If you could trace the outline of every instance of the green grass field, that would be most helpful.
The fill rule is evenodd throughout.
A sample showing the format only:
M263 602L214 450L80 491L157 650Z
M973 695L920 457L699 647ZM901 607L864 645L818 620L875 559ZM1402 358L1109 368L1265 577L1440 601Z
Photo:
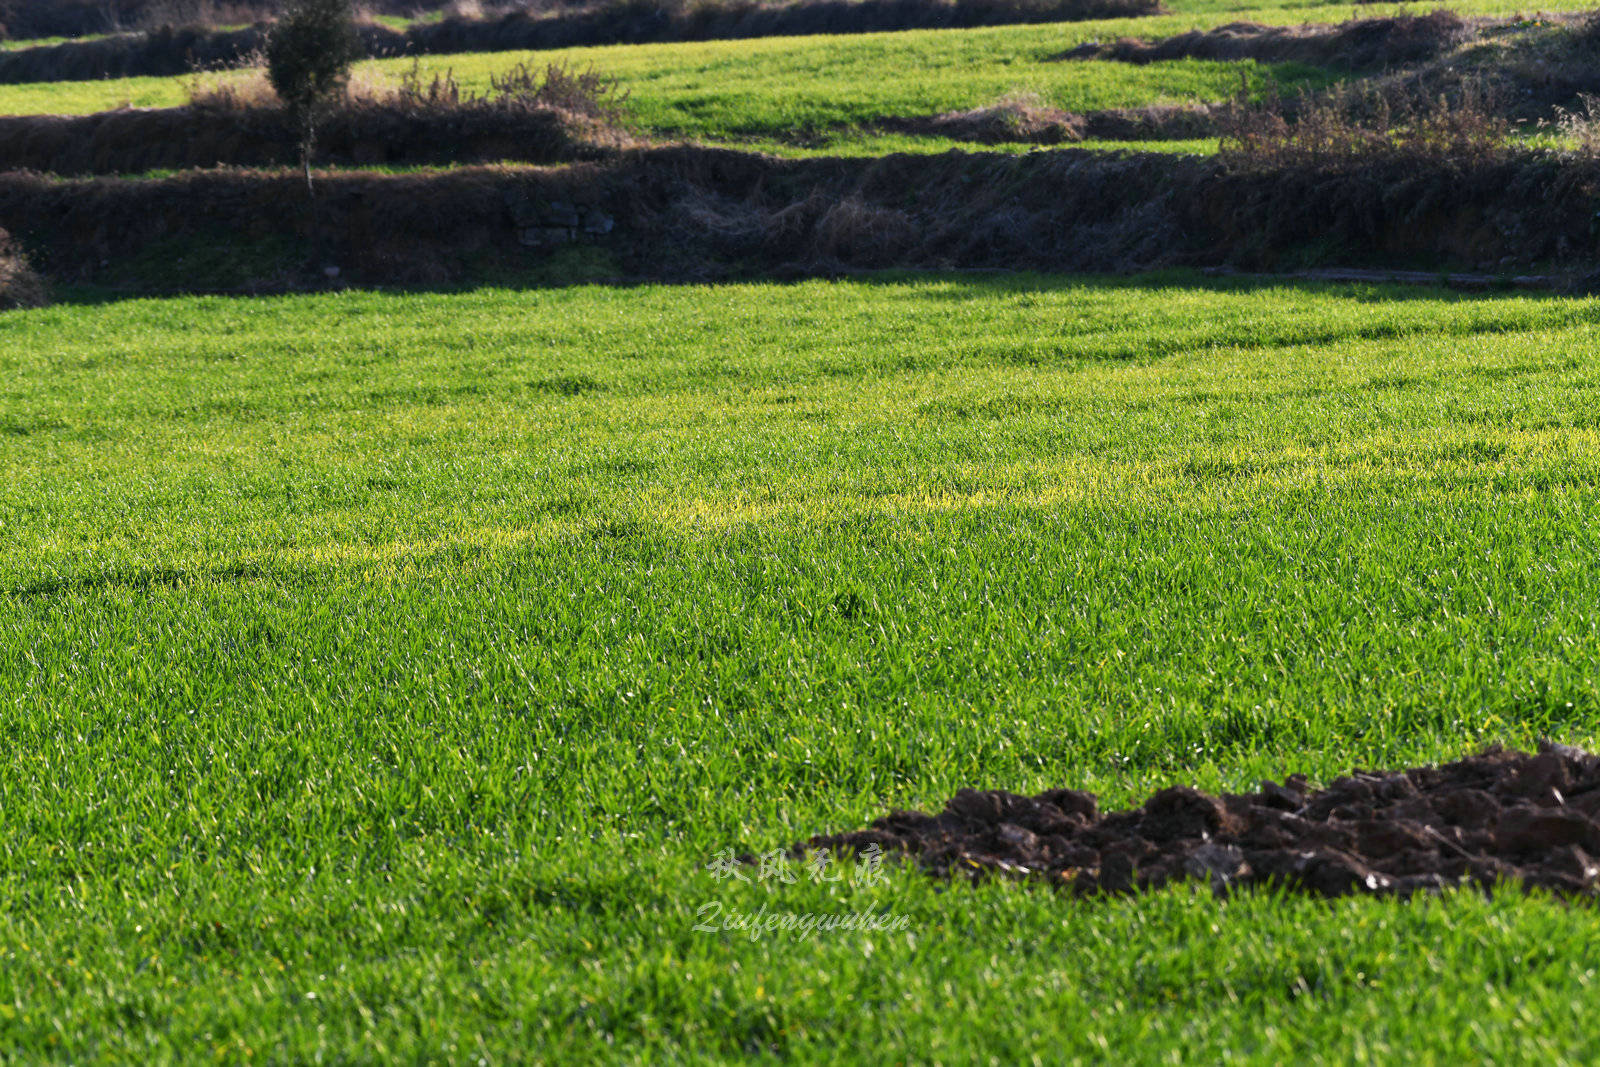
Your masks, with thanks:
M1295 5L1242 8L1224 4L1194 3L1159 17L964 30L783 38L572 49L537 54L495 53L429 57L421 62L424 73L450 71L467 91L487 91L490 77L523 60L595 67L619 79L628 94L630 125L648 138L693 140L789 155L860 155L902 151L939 152L955 144L943 139L874 134L869 127L880 119L926 116L988 105L1012 93L1036 94L1049 104L1071 111L1224 101L1246 85L1255 93L1270 81L1286 88L1329 85L1341 72L1291 64L1186 60L1139 66L1108 62L1057 62L1050 58L1080 43L1131 35L1157 37L1244 19L1269 23L1366 18L1408 10L1377 5ZM177 106L187 101L192 77L119 79L0 86L0 114L84 114L121 107ZM1506 14L1521 9L1507 0L1472 0L1450 6L1467 13ZM369 76L398 78L414 61L388 60L365 64ZM1216 143L1201 141L1152 148L1191 152L1213 151ZM1583 7L1575 0L1558 0L1545 8Z
M1599 302L1358 287L1275 287L1173 276L1139 280L917 277L869 282L76 303L0 317L0 720L11 769L0 781L7 826L0 890L0 1046L13 1059L518 1061L784 1058L811 1061L1592 1061L1598 1041L1573 1015L1594 990L1593 910L1510 896L1414 902L1214 899L1185 889L1111 903L1072 902L1021 886L943 887L895 870L886 886L726 884L703 868L721 848L764 851L901 806L936 806L957 787L1090 787L1120 806L1172 781L1245 788L1262 776L1451 758L1489 741L1593 743L1600 730ZM707 906L812 913L871 910L905 921L893 934L697 932Z
M1067 47L1045 27L1021 30L919 33L828 38L785 38L541 54L535 60L560 59L582 66L592 62L619 79L629 94L629 122L642 132L659 137L719 141L736 139L772 147L836 126L867 124L886 117L914 117L986 105L1013 91L1036 92L1053 104L1073 111L1224 99L1238 92L1243 74L1257 88L1269 75L1285 85L1327 82L1327 76L1305 66L1184 60L1140 67L1125 64L1046 62L1044 57ZM190 78L135 78L115 80L0 86L0 114L89 113L125 106L175 106L186 102ZM490 77L529 57L525 54L489 53L430 58L423 71L450 71L471 91L487 91ZM397 78L411 62L381 61L371 65ZM885 79L885 69L917 69L919 77Z

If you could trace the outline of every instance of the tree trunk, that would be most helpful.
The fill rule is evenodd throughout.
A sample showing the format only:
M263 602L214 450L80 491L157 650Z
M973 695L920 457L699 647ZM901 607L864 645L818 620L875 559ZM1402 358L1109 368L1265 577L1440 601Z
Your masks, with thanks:
M315 119L309 115L305 119L301 140L301 148L302 166L309 199L315 200L315 196L311 165L314 150L315 132Z

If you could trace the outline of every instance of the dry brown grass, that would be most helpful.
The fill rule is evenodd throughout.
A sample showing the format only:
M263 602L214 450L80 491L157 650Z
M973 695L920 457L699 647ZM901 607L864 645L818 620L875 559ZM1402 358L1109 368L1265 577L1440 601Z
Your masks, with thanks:
M26 258L5 230L0 229L0 311L42 306L48 303L48 294L43 281L31 268Z
M985 107L966 111L945 113L935 117L929 124L929 132L959 140L993 144L1008 143L1068 143L1083 140L1085 129L1084 117L1049 106L1037 93L1014 92Z
M186 88L189 105L195 108L218 112L236 112L265 109L276 109L282 106L267 76L264 59L258 52L251 61L238 70L215 72L201 72L191 75Z
M898 253L912 243L916 235L916 229L906 212L897 209L868 203L855 196L849 196L833 204L817 221L815 227L815 249L823 256L848 262L861 262L875 265L892 261Z
M1582 154L1594 156L1600 155L1600 96L1582 92L1573 108L1556 108L1556 117L1552 124L1558 136L1570 143L1575 150Z
M451 70L425 78L417 61L396 80L372 68L359 68L349 79L336 110L351 112L380 109L410 114L421 112L487 111L518 112L550 110L619 127L624 120L628 95L617 80L590 67L582 70L551 62L542 71L524 62L490 78L490 89L482 95L464 91ZM243 69L221 72L203 72L192 75L186 90L191 107L216 112L237 112L281 108L281 103L268 80L263 59L258 55Z
M1505 159L1513 150L1510 142L1511 126L1490 91L1469 81L1456 98L1423 99L1411 92L1368 85L1347 85L1318 95L1304 93L1286 99L1275 91L1261 103L1250 103L1241 98L1219 113L1222 159L1231 165L1253 168L1324 168L1330 166L1363 165L1403 158L1471 164Z

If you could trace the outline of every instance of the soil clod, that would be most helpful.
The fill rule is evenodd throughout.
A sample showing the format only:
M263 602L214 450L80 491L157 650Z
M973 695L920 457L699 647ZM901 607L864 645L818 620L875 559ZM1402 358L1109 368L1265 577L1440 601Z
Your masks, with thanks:
M856 832L815 836L796 850L864 851L872 846L913 857L931 873L1035 877L1078 894L1121 893L1156 888L1181 879L1207 882L1220 894L1242 886L1271 885L1330 897L1357 894L1409 895L1461 886L1542 888L1565 896L1600 896L1600 755L1546 743L1534 755L1496 747L1447 765L1388 772L1358 771L1313 791L1303 775L1262 783L1258 792L1212 796L1182 785L1162 789L1137 809L1101 813L1094 795L1060 788L1029 797L1001 791L960 790L939 815L897 811Z

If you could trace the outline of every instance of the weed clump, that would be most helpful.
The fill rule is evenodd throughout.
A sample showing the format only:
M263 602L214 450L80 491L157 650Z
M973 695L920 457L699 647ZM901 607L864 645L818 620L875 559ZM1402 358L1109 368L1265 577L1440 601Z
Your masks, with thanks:
M549 111L619 127L624 121L628 96L617 79L590 68L580 70L560 63L549 63L542 72L524 61L500 75L490 75L490 90L479 95L463 88L451 69L427 77L417 60L392 83L378 75L347 77L328 105L328 120L374 112L388 112L409 116L496 112L504 114ZM222 75L202 74L193 78L187 88L190 107L211 112L244 112L287 108L259 59L247 69Z
M1504 160L1513 150L1510 144L1511 124L1502 116L1489 91L1468 82L1454 99L1444 96L1429 100L1403 90L1369 86L1342 86L1322 94L1302 93L1286 98L1273 88L1264 100L1253 104L1242 94L1219 114L1221 158L1228 164L1249 169L1315 169L1416 160L1470 165Z
M990 144L1017 142L1045 144L1078 142L1084 138L1086 125L1083 117L1051 107L1036 93L1012 93L986 107L938 115L928 123L929 133L959 140Z
M43 281L32 269L23 253L5 230L0 229L0 311L42 306L48 303L48 294Z

